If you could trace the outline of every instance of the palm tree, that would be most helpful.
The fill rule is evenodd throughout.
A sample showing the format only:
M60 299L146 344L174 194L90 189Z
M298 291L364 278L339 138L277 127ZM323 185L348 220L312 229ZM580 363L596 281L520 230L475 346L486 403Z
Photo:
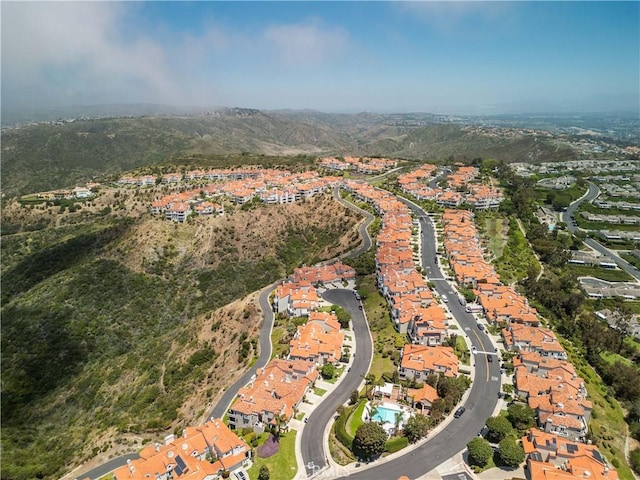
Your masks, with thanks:
M377 414L379 413L378 405L371 402L368 408L368 421L369 423L373 421L373 417Z
M399 430L400 424L404 416L404 411L400 411L395 413L395 419L394 424L395 428L395 432L398 432Z

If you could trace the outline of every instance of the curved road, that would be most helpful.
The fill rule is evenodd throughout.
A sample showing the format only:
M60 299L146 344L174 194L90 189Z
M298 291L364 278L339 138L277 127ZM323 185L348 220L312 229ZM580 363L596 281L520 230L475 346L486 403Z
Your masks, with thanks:
M254 365L231 385L212 409L207 418L222 418L237 394L238 390L248 383L257 370L267 364L271 355L271 333L274 316L269 300L270 293L282 280L278 280L262 290L259 299L259 303L264 315L264 321L260 329L260 354ZM334 197L340 202L352 209L357 211L366 217L365 221L359 226L359 232L363 243L357 248L337 258L342 258L359 255L371 247L372 242L367 230L369 226L374 219L373 215L341 198L339 194L339 187L333 190ZM140 457L136 452L115 458L76 477L77 478L95 480L116 469L127 464L127 460L133 460ZM356 346L366 351L366 346L361 347L357 341ZM352 292L348 291L354 301L356 300Z
M418 215L422 230L422 262L438 293L450 297L449 308L473 346L479 351L472 359L474 363L474 382L464 404L467 410L462 417L417 448L394 460L364 468L361 472L352 473L348 477L363 480L396 478L402 474L414 479L428 472L461 451L483 426L495 409L500 389L499 361L488 362L487 355L495 355L493 344L484 331L480 331L473 315L467 313L457 299L457 294L443 277L436 260L436 250L433 224L422 209L408 200L398 197ZM302 436L302 454L307 475L312 476L318 469L322 470L327 464L324 454L323 438L320 434L331 419L337 407L346 401L350 392L359 385L362 377L367 371L371 353L370 335L364 316L353 308L358 304L353 296L343 291L327 292L327 300L343 305L353 314L354 330L364 321L365 332L354 331L357 343L357 356L351 371L332 395L319 405L309 419Z
M326 291L323 298L332 303L340 305L351 314L352 320L353 332L356 342L356 353L350 371L332 393L318 405L311 414L302 432L301 442L302 456L307 475L311 476L314 472L327 466L323 433L325 428L330 422L336 412L337 408L347 400L352 392L358 388L369 369L372 356L372 340L367 321L362 311L358 309L359 303L351 290L339 289Z
M488 362L487 355L495 355L494 347L488 336L477 328L477 323L473 315L467 313L457 299L457 295L448 282L444 280L436 259L436 248L433 224L421 208L402 197L398 197L418 215L422 230L422 259L424 267L437 292L450 298L448 307L470 341L471 345L477 347L478 353L471 358L475 365L475 372L472 386L467 399L463 404L467 411L458 419L453 419L452 423L417 448L393 460L350 475L350 479L364 480L397 478L402 475L415 478L425 474L461 451L485 424L486 420L492 415L498 400L498 393L500 389L499 361Z
M571 203L567 210L561 214L562 219L567 225L567 229L573 234L580 229L576 225L572 218L579 205L585 202L591 202L598 196L600 192L596 185L588 181L588 191L584 196ZM640 270L622 258L614 251L607 248L592 238L588 237L582 241L587 245L600 253L613 259L619 267L631 275L637 280L640 280Z

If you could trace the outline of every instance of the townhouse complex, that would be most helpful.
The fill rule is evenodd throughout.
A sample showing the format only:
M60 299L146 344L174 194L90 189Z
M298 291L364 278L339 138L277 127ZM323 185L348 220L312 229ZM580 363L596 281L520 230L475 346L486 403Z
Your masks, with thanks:
M458 357L454 354L453 349L442 345L448 336L448 321L447 315L440 305L434 301L433 294L425 279L416 269L412 244L413 219L409 208L393 195L360 182L347 181L344 188L356 198L369 203L382 218L382 226L377 238L376 263L376 281L381 294L388 302L394 327L397 332L407 334L413 343L403 347L398 371L400 379L413 380L417 383L422 383L428 375L441 373L447 376L458 376ZM434 398L432 392L414 391L414 401L427 400L431 403Z
M321 303L316 289L322 285L336 284L355 279L355 270L339 261L332 264L298 268L280 285L274 291L272 305L274 312L294 317L307 317L307 323L299 325L290 343L290 350L286 359L273 359L252 378L248 385L240 389L237 397L228 412L230 427L238 429L249 428L260 433L273 426L285 427L295 415L300 404L318 377L318 367L328 363L337 363L341 360L344 336L337 318L333 313L317 310Z
M203 480L218 480L234 470L248 465L250 461L249 446L226 426L221 419L214 419L198 427L187 427L183 432L182 436L169 435L165 440L165 444L148 445L140 451L140 458L133 460L129 460L127 465L116 469L113 474L114 480L146 480L150 478L157 480L165 480L185 478Z
M445 253L458 284L473 290L478 304L467 304L467 311L480 311L491 325L501 328L501 335L506 349L514 354L514 386L516 395L527 402L536 415L538 429L532 429L523 440L532 480L552 479L585 478L591 474L600 479L618 479L617 473L610 469L595 446L585 444L592 409L583 380L576 372L561 344L551 330L542 326L536 309L529 305L527 299L519 294L510 286L501 284L499 276L485 258L474 222L474 215L470 210L444 210L442 220ZM424 192L424 182L432 175L433 167L427 166L398 179L404 191ZM413 353L408 363L403 356L403 366L419 364L423 357L416 357L416 345L408 345L404 349Z
M479 182L479 170L475 167L457 165L457 170L446 177L447 186L443 188L436 187L432 188L428 186L424 180L430 178L436 169L434 165L427 164L412 172L398 177L398 185L403 192L410 194L419 200L431 200L444 207L457 207L463 203L480 210L484 209L497 208L504 198L501 189Z
M166 220L184 222L192 213L200 216L224 213L223 201L226 200L237 205L243 205L252 201L258 201L268 204L283 204L294 203L326 191L340 184L342 177L320 176L315 172L292 173L285 170L263 169L252 169L196 171L191 171L184 174L176 173L163 175L162 184L177 184L184 181L211 181L215 183L201 184L196 188L155 199L150 206L150 212L154 215L163 216ZM155 176L154 183L142 183L143 176L138 178L122 177L118 183L122 185L133 185L142 186L155 184Z
M532 480L572 480L592 478L594 480L618 480L618 473L608 465L595 445L575 442L557 435L547 433L537 429L532 429L521 439L527 459L528 472Z
M327 169L339 171L352 171L365 174L380 174L388 170L397 166L397 160L373 157L375 158L364 157L362 158L347 156L340 159L333 157L327 157L323 158L318 161L319 166Z

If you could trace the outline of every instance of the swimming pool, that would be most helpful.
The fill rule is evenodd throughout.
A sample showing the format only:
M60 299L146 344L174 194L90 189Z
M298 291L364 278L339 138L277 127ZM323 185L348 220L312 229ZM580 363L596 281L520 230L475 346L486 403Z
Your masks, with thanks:
M405 413L399 408L395 408L388 406L377 406L377 412L373 415L372 419L375 421L392 424L394 426L396 418L395 414L400 412Z

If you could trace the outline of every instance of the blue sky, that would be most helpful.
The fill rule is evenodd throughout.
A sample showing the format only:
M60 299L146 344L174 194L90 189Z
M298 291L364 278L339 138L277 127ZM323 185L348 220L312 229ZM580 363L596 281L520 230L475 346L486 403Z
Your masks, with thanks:
M115 2L2 2L2 108L114 103L152 103L201 106L236 106L267 109L314 109L329 112L379 111L384 112L419 111L439 113L482 113L560 111L638 110L640 85L640 2Z

